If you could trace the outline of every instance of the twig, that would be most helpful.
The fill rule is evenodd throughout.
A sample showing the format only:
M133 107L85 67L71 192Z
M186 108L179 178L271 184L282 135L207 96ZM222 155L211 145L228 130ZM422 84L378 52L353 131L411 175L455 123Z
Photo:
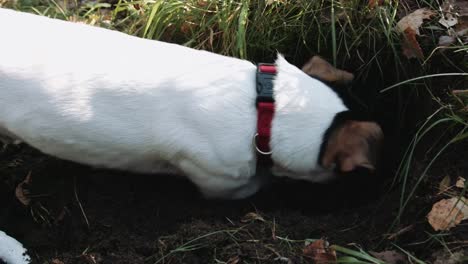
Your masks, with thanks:
M391 234L387 237L388 240L392 240L396 238L398 236L409 231L414 227L413 225L409 225L409 226L403 228L399 230L395 233Z
M77 193L76 182L76 177L74 174L73 178L74 186L74 193L75 199L81 211L83 217L87 226L88 230L90 229L90 225L87 217L82 205L80 201Z

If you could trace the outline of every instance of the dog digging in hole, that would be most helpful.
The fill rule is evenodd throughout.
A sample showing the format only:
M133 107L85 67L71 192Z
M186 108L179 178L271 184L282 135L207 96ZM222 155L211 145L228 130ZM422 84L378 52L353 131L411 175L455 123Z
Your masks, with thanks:
M0 134L4 142L24 142L44 153L63 159L92 166L152 174L171 173L186 175L207 198L240 199L256 193L266 181L256 173L258 166L268 166L272 175L313 182L329 181L359 168L375 171L383 134L377 122L356 118L337 93L322 81L349 83L354 75L337 69L318 57L314 57L300 69L289 63L279 54L273 65L257 66L248 61L173 44L139 38L115 31L33 15L0 8L0 25L0 36ZM259 81L260 76L267 76L264 81ZM268 88L266 94L259 86Z

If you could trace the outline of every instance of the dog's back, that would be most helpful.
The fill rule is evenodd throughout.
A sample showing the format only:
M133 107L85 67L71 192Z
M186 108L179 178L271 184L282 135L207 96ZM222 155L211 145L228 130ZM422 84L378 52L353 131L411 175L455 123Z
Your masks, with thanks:
M107 30L82 24L72 23L4 9L0 9L0 119L0 132L20 139L46 153L67 159L92 165L151 172L158 169L155 160L182 160L185 156L212 155L212 162L228 162L235 166L245 159L255 159L250 149L251 136L255 130L255 67L250 62L171 44L137 38L119 32ZM213 150L213 144L231 149L232 153L218 153Z

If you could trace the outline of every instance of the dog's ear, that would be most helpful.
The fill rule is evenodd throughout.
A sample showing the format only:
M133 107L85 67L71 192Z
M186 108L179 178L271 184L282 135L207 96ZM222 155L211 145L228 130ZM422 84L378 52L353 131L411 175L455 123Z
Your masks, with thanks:
M383 133L379 125L375 122L361 121L356 121L348 120L341 126L337 130L332 132L326 145L322 160L322 165L326 168L331 168L335 164L341 172L349 172L359 167L363 167L373 171L376 167L383 141Z
M325 60L318 56L314 56L302 67L302 71L311 76L319 79L326 82L344 84L348 84L352 82L354 78L353 74L344 70L341 70L334 67L329 63Z

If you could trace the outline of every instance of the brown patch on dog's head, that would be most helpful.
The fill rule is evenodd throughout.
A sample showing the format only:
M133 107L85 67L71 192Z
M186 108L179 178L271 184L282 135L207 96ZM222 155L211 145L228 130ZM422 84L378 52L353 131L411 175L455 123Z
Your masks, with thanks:
M344 124L331 133L325 148L322 159L322 165L326 168L331 168L335 164L341 172L349 172L359 167L363 167L373 171L376 167L383 141L383 133L379 125L375 122L347 120Z
M338 69L334 67L329 63L325 60L318 56L314 56L302 67L302 71L311 76L319 79L326 82L341 84L347 84L353 81L354 77L352 73L342 70Z

